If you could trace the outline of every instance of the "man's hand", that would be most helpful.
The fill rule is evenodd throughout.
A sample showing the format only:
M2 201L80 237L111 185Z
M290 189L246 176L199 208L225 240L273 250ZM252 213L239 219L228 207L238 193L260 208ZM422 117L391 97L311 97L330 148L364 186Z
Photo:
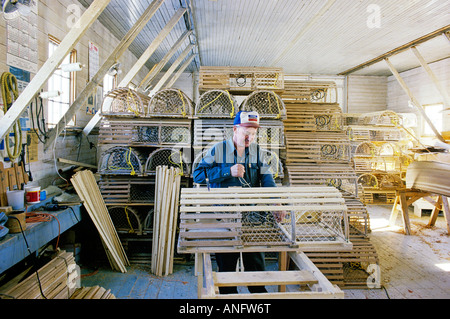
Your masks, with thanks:
M245 167L241 164L236 164L230 168L232 177L244 177L245 169Z

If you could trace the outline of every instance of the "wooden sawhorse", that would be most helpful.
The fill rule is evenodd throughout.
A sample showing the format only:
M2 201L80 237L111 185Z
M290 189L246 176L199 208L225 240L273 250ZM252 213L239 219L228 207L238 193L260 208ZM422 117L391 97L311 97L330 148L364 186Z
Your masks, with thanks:
M401 206L401 211L404 230L406 235L411 235L411 229L409 217L408 212L408 207L418 199L423 198L434 206L435 206L431 214L428 226L432 226L435 224L439 211L443 210L445 219L447 224L447 229L450 234L450 215L448 199L446 196L439 194L435 194L415 189L400 189L396 191L396 197L392 209L389 221L390 226L394 225L397 218L398 212L397 205ZM432 198L433 196L437 196L437 201Z

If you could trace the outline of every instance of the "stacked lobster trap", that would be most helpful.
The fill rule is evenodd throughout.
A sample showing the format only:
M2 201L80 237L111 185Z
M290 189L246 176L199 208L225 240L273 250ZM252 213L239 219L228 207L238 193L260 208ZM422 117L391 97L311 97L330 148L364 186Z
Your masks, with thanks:
M257 111L260 116L260 126L255 142L259 144L263 158L270 166L276 180L281 181L284 176L283 165L279 156L280 149L285 148L284 137L284 129L282 120L287 115L284 104L280 97L272 90L262 90L252 91L253 87L262 88L267 87L261 79L263 75L253 70L248 71L255 76L249 87L242 86L239 90L232 90L238 94L249 94L238 97L244 100L240 104L237 97L229 91L234 87L230 87L227 79L232 78L234 73L221 73L219 68L207 69L203 68L200 75L204 82L200 87L201 94L194 110L193 145L194 153L192 167L193 171L206 154L207 150L215 144L233 137L233 126L234 118L239 111ZM240 69L241 75L246 74L244 69ZM278 78L278 73L274 72L273 78ZM269 72L266 79L273 75ZM282 77L279 78L282 82Z
M157 166L179 167L184 177L182 183L189 185L191 147L192 143L192 117L194 105L190 98L180 90L174 89L161 90L151 97L129 88L118 88L109 92L103 100L98 142L99 152L98 172L100 176L98 184L113 221L125 247L131 251L141 244L144 248L137 248L136 256L136 263L143 260L147 262L151 255L147 241L151 241L153 214L153 209L155 198L155 178Z
M406 170L412 159L407 149L411 146L411 141L407 132L402 123L402 117L393 111L383 111L363 114L349 114L345 120L346 124L346 131L351 143L351 151L352 159L358 179L358 185L363 201L367 204L380 203L390 204L394 202L396 190L405 186L403 181Z

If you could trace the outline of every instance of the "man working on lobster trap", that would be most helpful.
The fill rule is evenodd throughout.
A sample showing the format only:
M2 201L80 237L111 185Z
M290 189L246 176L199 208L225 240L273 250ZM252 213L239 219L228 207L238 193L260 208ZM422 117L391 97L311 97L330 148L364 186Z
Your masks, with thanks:
M254 142L259 126L260 120L259 113L252 111L239 111L235 117L233 129L233 137L229 139L214 145L209 149L193 173L194 183L203 184L208 180L208 187L215 188L240 187L276 187L272 171L269 165L263 161L263 157L258 144ZM249 252L242 254L243 258L243 266L246 271L265 271L264 252ZM240 254L238 253L215 253L219 272L224 272L235 271ZM220 294L237 293L237 287L220 287ZM263 293L267 291L264 286L254 286L249 288L250 293ZM278 212L276 215L270 217L280 221L283 217L285 212Z

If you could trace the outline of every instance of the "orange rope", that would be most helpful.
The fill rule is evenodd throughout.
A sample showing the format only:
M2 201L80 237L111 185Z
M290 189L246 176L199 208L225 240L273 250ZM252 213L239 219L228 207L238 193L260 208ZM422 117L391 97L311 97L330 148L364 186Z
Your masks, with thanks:
M51 214L39 212L40 213L34 212L27 212L26 215L26 222L29 223L44 222L48 222L52 220L53 217L58 223L58 236L56 244L55 250L58 248L60 235L60 230L61 228L59 220L53 215Z

